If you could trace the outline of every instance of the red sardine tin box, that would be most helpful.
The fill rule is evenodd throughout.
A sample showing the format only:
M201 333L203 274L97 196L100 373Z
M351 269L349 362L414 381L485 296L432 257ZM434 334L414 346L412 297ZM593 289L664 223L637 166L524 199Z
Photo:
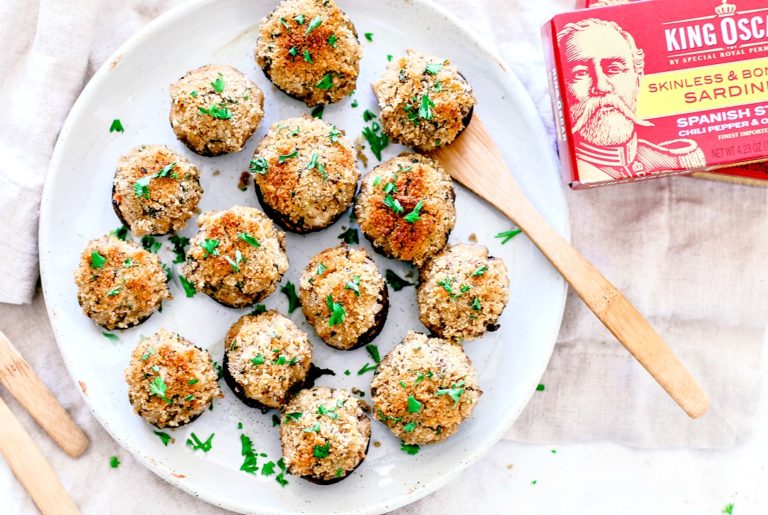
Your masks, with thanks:
M726 168L768 160L768 5L765 0L701 0L687 3L679 0L649 0L576 11L558 15L542 28L561 162L565 179L574 190L694 171L719 173Z

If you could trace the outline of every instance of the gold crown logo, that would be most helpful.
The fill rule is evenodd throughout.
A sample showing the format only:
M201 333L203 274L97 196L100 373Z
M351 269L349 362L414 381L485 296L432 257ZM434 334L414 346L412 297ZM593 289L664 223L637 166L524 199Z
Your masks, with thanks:
M722 0L722 4L716 7L715 10L717 16L721 17L732 16L736 11L736 6L733 4L729 4L727 0Z

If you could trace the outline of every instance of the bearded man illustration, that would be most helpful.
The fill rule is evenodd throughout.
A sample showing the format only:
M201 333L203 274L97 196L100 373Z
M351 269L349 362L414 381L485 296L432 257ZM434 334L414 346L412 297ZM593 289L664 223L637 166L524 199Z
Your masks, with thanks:
M705 156L694 140L680 139L656 144L637 138L637 127L654 125L636 116L637 98L645 64L644 51L637 47L633 37L614 22L594 18L568 24L556 35L564 56L563 71L570 110L569 114L576 145L576 155L580 182L585 183L644 176L672 169L689 169L707 166Z

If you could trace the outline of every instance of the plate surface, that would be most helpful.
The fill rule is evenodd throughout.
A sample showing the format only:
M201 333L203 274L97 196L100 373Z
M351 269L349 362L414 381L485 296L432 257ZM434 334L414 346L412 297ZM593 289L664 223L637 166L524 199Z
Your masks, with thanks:
M531 397L551 355L563 314L566 284L523 235L502 246L495 234L513 227L510 221L457 185L457 225L450 242L467 241L473 235L505 261L510 271L511 297L498 331L464 345L477 370L484 394L470 419L447 442L422 448L417 456L408 456L382 424L374 422L370 455L354 475L337 485L321 487L291 476L283 488L270 476L250 475L239 470L242 463L240 434L251 436L256 450L267 454L260 464L280 458L279 440L270 415L244 407L221 382L226 398L190 426L169 432L175 441L167 447L129 407L123 373L138 338L164 327L186 336L221 362L225 332L244 311L225 309L202 294L186 299L176 276L170 288L176 297L140 327L120 332L117 344L102 337L102 330L80 313L72 274L85 243L119 226L110 204L111 181L118 156L141 143L165 143L189 158L202 169L203 210L228 208L233 205L259 206L252 186L244 193L236 185L265 129L278 119L310 112L304 105L285 96L267 81L252 59L259 20L276 5L272 0L204 0L188 2L154 21L121 48L92 79L76 103L61 132L43 194L40 225L40 258L44 291L55 334L72 378L83 386L85 400L103 426L124 447L164 479L212 503L237 511L267 513L374 513L393 509L424 496L460 474L501 438ZM373 43L361 38L364 53L357 94L325 109L324 119L345 130L352 140L361 135L363 110L378 111L368 85L385 69L387 54L402 55L407 47L453 59L473 86L478 100L476 111L489 127L522 188L561 234L568 236L567 209L554 155L532 102L520 84L493 55L464 30L456 19L425 0L340 1L339 5L349 14L360 34L374 33ZM177 141L168 122L168 85L190 69L209 63L232 64L258 83L265 93L265 121L242 153L207 159L193 154ZM371 373L356 374L370 359L364 348L350 352L336 351L321 343L298 309L289 316L312 336L317 365L336 371L335 377L324 376L318 384L362 389L368 401ZM402 339L407 329L425 330L418 320L414 287L391 293L390 318L376 342L383 355ZM351 224L346 215L330 229L307 237L288 235L289 271L284 280L295 283L311 255L339 242L338 236ZM371 252L382 271L388 268L414 281L416 270ZM192 431L203 439L215 432L210 453L195 452L183 444ZM264 302L286 314L287 298L276 292ZM169 265L173 259L166 237L159 256ZM114 118L121 118L126 133L108 132ZM385 159L404 149L391 144L385 151ZM363 174L379 163L369 154L369 168L359 163ZM191 236L197 228L193 221L181 234Z

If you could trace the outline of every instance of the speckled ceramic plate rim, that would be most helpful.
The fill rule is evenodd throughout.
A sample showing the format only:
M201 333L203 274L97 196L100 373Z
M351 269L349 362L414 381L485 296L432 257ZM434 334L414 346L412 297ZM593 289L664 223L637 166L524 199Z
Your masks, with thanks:
M101 85L102 80L122 57L189 12L217 1L213 0L191 0L168 11L149 23L140 31L119 47L91 78L72 108L60 132L50 165L41 200L40 225L39 229L41 280L44 296L50 286L51 278L46 272L45 250L52 245L46 234L46 221L52 216L50 212L52 192L55 188L56 171L63 158L61 141L71 136L75 119L83 112L93 94ZM365 506L339 513L358 515L380 513L398 508L423 498L453 480L478 460L498 442L519 416L527 403L521 403L518 409L509 412L505 423L498 426L483 443L470 451L464 460L457 462L455 467L431 482L422 484L407 494L392 498L386 502ZM482 41L475 38L457 17L431 0L409 0L410 4L420 4L437 12L458 29L463 37L475 44L479 50L504 71L509 81L508 85L515 95L513 101L524 114L526 121L533 131L542 137L547 136L538 113L528 93L517 78L490 47ZM197 491L189 483L179 479L132 444L130 440L120 437L111 425L111 421L95 411L86 394L78 387L83 399L93 415L110 435L123 447L161 478L179 488L216 506L235 511L243 508L216 494L216 490ZM553 203L557 205L554 216L561 215L554 225L563 237L570 242L570 231L563 185L559 182L559 188L551 192ZM558 324L548 329L551 351L535 366L543 373L547 365L559 331L566 300L567 287L564 280L556 308L559 312ZM54 333L68 371L74 382L77 383L70 356L65 353L60 342L64 339L56 324L52 323ZM528 400L532 396L536 386L535 382L528 386ZM47 305L49 318L55 318L51 307ZM554 164L555 158L553 150L549 158ZM289 510L278 513L294 513Z

